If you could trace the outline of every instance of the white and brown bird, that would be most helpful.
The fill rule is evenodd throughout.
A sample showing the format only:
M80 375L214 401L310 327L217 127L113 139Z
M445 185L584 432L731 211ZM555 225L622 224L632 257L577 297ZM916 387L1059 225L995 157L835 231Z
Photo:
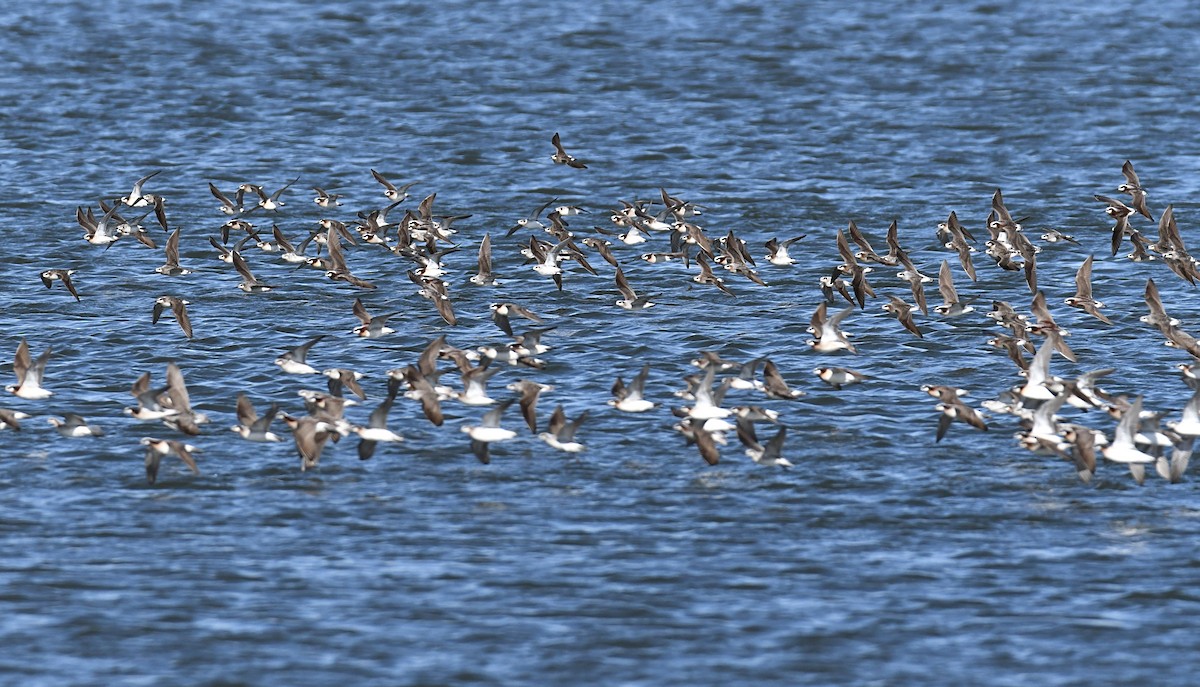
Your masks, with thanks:
M71 438L88 437L104 437L104 431L99 426L90 424L80 415L73 413L66 413L62 419L51 417L47 418L49 424L53 426L61 436Z
M784 400L793 400L806 395L803 391L790 388L783 378L775 363L766 358L763 363L763 390L769 398Z
M982 431L988 431L986 423L978 411L968 406L958 396L943 399L935 408L941 412L935 441L940 442L944 437L953 421L958 420Z
M579 169L587 169L586 165L567 153L561 143L559 134L555 132L552 137L551 142L555 149L555 153L550 157L555 164L560 164Z
M642 310L650 308L657 304L649 300L657 295L638 295L629 283L620 267L617 267L615 273L615 281L618 291L622 294L623 298L615 301L615 305L626 310Z
M71 279L71 275L75 274L77 270L69 269L49 269L41 272L40 277L44 285L47 289L51 288L54 281L61 281L68 292L75 298L77 302L80 301L80 297L73 284Z
M201 474L192 454L199 451L195 446L178 441L146 437L141 439L140 443L146 447L145 454L145 469L148 483L153 485L157 480L162 458L172 455L179 457L195 475Z
M883 310L890 313L897 318L900 323L909 331L919 338L923 338L923 334L915 324L912 311L913 307L898 297L893 295L888 295L889 302L881 306Z
M471 450L482 464L490 464L489 445L493 443L510 440L516 436L516 432L500 426L501 417L505 409L512 403L514 399L508 399L483 415L479 425L465 425L461 427L461 431L468 434L471 440Z
M360 460L367 460L373 457L378 442L395 443L405 441L403 436L387 427L387 418L394 401L394 396L390 395L370 414L367 426L354 426L353 430L360 438L358 453Z
M1122 173L1127 181L1117 187L1117 190L1130 195L1133 209L1140 214L1150 220L1154 219L1146 205L1146 198L1147 194L1140 181L1131 161L1126 160L1122 167Z
M974 307L970 305L972 299L964 300L960 299L953 282L952 272L948 261L942 260L938 281L939 291L943 298L943 304L933 308L935 312L947 317L956 317L974 311Z
M364 338L378 338L387 334L394 333L395 329L385 326L386 320L399 313L396 311L375 316L371 316L359 298L355 298L352 308L353 314L360 320L361 324L353 329L352 333Z
M469 278L470 283L481 286L495 286L499 284L495 277L492 266L492 254L490 233L485 232L485 235L480 244L477 257L477 273Z
M848 368L840 367L818 367L812 371L823 381L831 386L836 390L840 390L845 386L860 383L866 379L866 375L862 373Z
M554 410L548 423L547 431L538 434L538 438L554 449L570 453L578 453L584 451L584 445L575 439L577 429L588 417L589 412L585 410L577 416L575 420L568 420L562 406L558 405Z
M176 228L169 237L164 247L165 263L156 268L154 272L168 276L179 276L191 274L191 270L181 267L179 255L180 229Z
M48 347L37 359L33 360L26 340L23 337L16 351L13 362L13 369L18 384L6 386L6 390L21 398L32 400L40 400L50 397L54 393L42 387L45 368L52 351L52 347Z
M186 307L190 303L183 299L169 295L162 295L156 299L152 312L152 324L156 324L165 310L169 308L187 339L193 338L193 330Z
M412 182L398 187L395 185L374 169L369 170L375 180L384 187L384 196L395 203L401 202L409 197L408 190L418 182Z
M237 249L230 252L230 258L236 270L242 277L243 281L238 284L238 288L247 293L259 293L270 291L273 287L257 279L250 270L248 264Z
M784 468L793 467L792 463L782 456L782 448L786 437L787 427L781 426L776 433L765 445L759 442L752 422L740 416L736 422L737 437L745 448L746 455L759 465L771 466Z
M281 440L279 436L270 431L270 426L277 414L279 407L277 403L272 403L268 410L261 416L258 415L250 399L243 393L238 393L236 411L239 424L231 427L230 429L246 440L256 442L277 442Z
M650 368L647 363L631 381L629 385L625 385L620 376L616 379L611 390L614 398L609 400L608 404L621 411L628 412L644 412L653 408L656 404L644 398L644 389Z
M1106 324L1112 324L1111 320L1101 313L1100 309L1104 307L1103 303L1092 298L1092 285L1091 274L1093 263L1093 256L1089 255L1078 269L1075 277L1076 289L1075 295L1064 299L1065 303L1072 307L1078 308L1095 317Z
M283 420L291 428L295 445L298 453L301 458L301 471L306 471L318 467L323 449L330 437L337 434L335 424L330 421L310 415L303 416L298 418L288 415L284 415Z

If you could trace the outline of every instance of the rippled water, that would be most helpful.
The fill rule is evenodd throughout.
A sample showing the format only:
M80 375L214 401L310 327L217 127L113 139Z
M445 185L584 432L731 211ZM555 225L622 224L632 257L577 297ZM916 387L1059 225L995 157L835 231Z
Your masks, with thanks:
M2 403L35 414L20 433L0 432L0 673L7 684L510 684L1187 683L1196 605L1195 483L1134 482L1111 464L1085 487L1067 464L1023 452L1010 437L1016 424L997 417L986 435L957 424L935 445L936 412L921 383L956 383L977 403L1020 381L1012 364L984 344L996 327L979 313L953 320L918 318L926 339L911 338L875 301L846 320L861 355L817 355L804 328L822 298L815 282L838 261L833 234L853 218L878 245L891 219L922 270L933 275L943 257L933 229L952 209L979 235L996 187L1035 236L1050 227L1076 235L1083 246L1045 245L1038 278L1081 363L1053 362L1063 376L1115 364L1109 391L1145 395L1148 407L1177 412L1190 394L1172 368L1187 359L1139 321L1145 278L1159 282L1168 311L1188 324L1198 307L1194 292L1160 265L1108 257L1109 222L1092 194L1114 194L1123 160L1134 159L1156 214L1172 202L1186 239L1198 213L1194 82L1200 12L1185 2L1095 7L1073 3L884 4L603 2L496 3L303 3L55 2L1 10L0 161L7 257L0 262L0 350L55 347L45 379L53 399ZM237 392L302 413L297 391L313 382L279 373L273 358L318 333L314 365L361 369L370 400L349 414L361 422L385 393L385 370L407 364L439 333L461 348L506 341L488 318L488 304L505 299L527 304L553 324L546 371L504 370L492 389L523 377L556 385L539 407L592 412L579 434L589 451L566 459L527 435L494 447L492 465L479 465L459 429L481 411L448 402L445 427L428 425L415 402L397 403L390 421L408 440L360 463L351 438L327 448L319 470L301 474L293 444L248 444L228 432ZM247 296L207 242L224 221L205 184L280 186L299 176L276 220L289 236L305 235L325 213L310 202L311 185L346 194L342 219L384 203L369 168L437 196L438 212L472 215L456 224L463 249L447 259L459 326L448 328L407 279L408 260L362 247L349 253L354 272L380 285L367 293L249 250L252 267L275 291ZM760 253L767 238L807 233L800 266L760 268L769 288L731 279L736 299L692 283L687 267L642 263L639 248L616 249L631 282L663 303L646 313L619 312L609 266L596 278L570 267L562 293L523 265L508 227L553 195L593 211L571 228L585 234L623 200L657 197L659 187L708 207L701 222L713 237L734 229ZM671 429L672 394L702 349L740 360L768 354L806 398L767 402L788 424L789 471L755 467L732 442L712 468ZM215 419L198 438L200 477L169 461L155 487L145 485L139 437L180 435L121 415L132 380L149 370L158 384L170 359L183 368L195 406ZM126 194L134 180L154 170L192 276L160 277L161 254L124 239L107 251L81 242L74 208ZM955 269L960 292L1029 308L1029 289L979 256L977 284ZM1095 252L1095 289L1116 323L1110 328L1062 305L1079 263ZM662 406L640 416L606 407L613 378L633 375L645 361L653 366L646 394ZM373 312L400 311L391 337L356 341L350 303L359 295ZM196 338L186 341L170 319L150 325L153 298L167 292L189 299ZM501 287L484 290L466 283L482 233L491 232ZM44 418L78 411L106 429L102 439L61 439ZM870 381L835 393L809 372L829 362L867 371ZM37 280L48 267L75 268L81 303ZM550 164L553 131L590 167L584 172ZM884 268L872 277L881 296L908 290ZM1093 413L1081 421L1110 432L1112 422ZM730 402L764 402L753 394L730 392Z

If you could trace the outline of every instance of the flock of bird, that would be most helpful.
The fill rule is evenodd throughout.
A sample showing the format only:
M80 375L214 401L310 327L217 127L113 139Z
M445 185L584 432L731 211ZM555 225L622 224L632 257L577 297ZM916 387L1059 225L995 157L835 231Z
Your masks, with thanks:
M266 259L312 269L365 295L377 287L352 267L361 251L381 251L407 262L407 278L443 321L445 330L410 364L387 371L387 393L362 425L345 410L366 400L360 371L342 368L320 370L308 364L308 353L329 334L319 334L282 353L274 362L287 375L326 377L323 390L298 389L305 413L284 412L276 400L260 414L245 393L237 395L235 434L252 443L285 441L271 428L278 417L289 430L304 471L316 468L327 445L356 434L359 459L371 459L380 444L401 443L405 436L388 426L389 413L398 398L416 401L430 424L442 427L446 402L487 409L477 424L460 425L476 458L488 464L491 444L517 439L520 432L503 426L505 411L515 402L530 433L555 450L576 454L585 449L578 433L590 410L569 419L559 404L543 426L537 402L553 386L524 378L507 385L513 396L493 399L487 384L497 373L519 366L535 374L547 366L545 336L551 332L533 303L492 303L491 320L513 342L500 346L455 347L447 339L457 321L452 289L497 287L491 231L471 243L460 238L454 224L470 216L441 214L435 210L436 193L401 211L415 183L395 184L375 170L369 170L387 204L343 215L343 195L313 186L313 202L327 216L297 241L276 224L295 180L273 191L247 182L228 192L208 183L225 222L207 241L240 278L236 288L253 295L276 288L254 273ZM1025 281L1031 296L1028 316L1008 302L995 300L986 315L1004 329L987 342L1007 354L1015 368L1013 385L975 409L964 400L968 390L932 383L920 388L938 400L935 441L941 441L956 421L986 432L992 415L1013 417L1020 447L1066 460L1085 483L1092 478L1100 458L1126 465L1139 484L1149 463L1171 483L1181 480L1200 429L1200 373L1181 363L1182 379L1195 392L1177 422L1161 422L1167 414L1143 410L1142 399L1110 395L1097 385L1113 368L1094 370L1070 380L1051 374L1055 355L1077 361L1038 284L1038 246L995 191L982 243L953 211L935 230L948 256L940 262L936 282L943 303L929 307L925 291L935 278L922 273L900 240L896 221L886 231L887 253L876 253L869 238L851 221L829 249L830 265L817 284L823 297L811 318L809 348L821 354L854 355L858 349L843 325L877 295L872 280L898 287L881 305L911 337L925 337L915 315L950 319L976 312L975 299L958 295L952 260L973 283L980 247L991 263ZM647 311L663 296L634 288L622 267L625 252L655 243L660 250L637 255L647 263L681 262L713 299L736 299L732 281L765 288L753 250L731 230L717 237L700 224L705 207L660 189L655 200L620 201L601 227L582 232L574 225L589 210L549 198L503 234L521 254L532 271L563 291L570 273L600 274L592 260L609 265L617 309ZM732 432L752 462L786 468L787 424L762 400L793 401L806 393L789 385L776 363L767 357L735 362L703 350L693 362L698 371L684 378L673 426L708 464L717 464ZM194 272L180 260L181 230L168 222L168 200L152 192L156 171L136 181L128 195L75 211L87 243L106 249L125 239L157 250L161 234L164 263L153 272L174 279ZM198 446L209 418L192 407L182 368L169 362L161 387L145 372L130 388L137 404L124 410L134 421L163 424L173 435L142 438L146 476L154 484L163 458L174 456L199 475ZM1133 164L1125 162L1119 190L1129 201L1096 195L1112 221L1112 255L1128 240L1133 261L1160 260L1181 278L1195 285L1200 271L1184 245L1170 206L1161 212L1153 242L1133 226L1134 217L1154 221ZM53 350L47 347L36 359L22 338L12 363L17 382L6 390L32 403L20 410L0 408L0 429L21 430L30 410L56 392ZM1159 330L1170 345L1200 359L1200 343L1166 313L1152 278L1146 283L1144 323ZM667 404L646 397L647 363L628 383L617 377L607 404L620 413L644 413ZM1092 256L1086 258L1076 272L1076 293L1063 303L1111 325L1091 287ZM360 323L352 334L371 340L398 334L387 322L399 312L372 313L358 296L350 310ZM186 338L194 337L186 299L171 292L156 297L151 311L154 324L169 314ZM767 240L761 260L782 271L795 267L798 236ZM103 436L103 430L75 413L47 419L63 437ZM822 366L812 372L835 391L870 378L850 367ZM1118 420L1113 434L1059 416L1068 406L1082 413L1093 410ZM59 282L71 298L82 300L72 278L78 271L50 265L39 276L48 290ZM473 247L475 274L459 280L444 260L447 256ZM555 132L551 162L586 174L587 165L568 153ZM1043 243L1076 242L1073 237L1051 229L1039 236ZM764 423L776 426L764 443L755 430ZM748 399L735 406L724 401L731 389ZM522 334L514 334L515 320L530 324ZM447 372L459 379L455 387L444 381Z

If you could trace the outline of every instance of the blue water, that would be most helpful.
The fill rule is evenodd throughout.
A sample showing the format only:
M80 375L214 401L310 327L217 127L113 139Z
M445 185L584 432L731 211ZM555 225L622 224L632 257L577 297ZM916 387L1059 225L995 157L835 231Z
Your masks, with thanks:
M880 249L890 220L921 270L933 276L944 257L933 231L952 209L979 237L996 187L1033 238L1052 227L1076 236L1082 245L1044 244L1038 279L1080 362L1053 361L1062 376L1115 365L1104 387L1176 416L1190 394L1173 367L1189 359L1139 320L1146 277L1159 283L1168 312L1194 327L1195 291L1161 265L1108 257L1109 221L1093 194L1115 195L1123 160L1134 160L1156 215L1172 203L1186 240L1200 212L1194 139L1200 10L1187 3L906 3L762 2L396 3L60 2L0 9L0 181L6 257L0 260L0 351L55 349L46 373L47 401L0 400L34 416L0 438L0 680L6 684L392 685L397 684L1188 684L1197 611L1196 482L1135 484L1121 466L1105 465L1089 486L1065 463L1021 450L1012 418L992 415L987 434L957 424L936 444L937 410L919 385L945 383L970 389L973 406L1020 381L1011 362L984 343L999 330L982 313L993 298L1029 310L1026 283L976 254L977 284L954 267L958 289L982 307L963 318L917 317L926 338L916 340L879 308L888 293L912 298L889 267L871 275L880 297L846 319L861 354L815 354L805 343L821 276L839 261L833 234L853 218ZM587 452L567 458L529 436L514 406L503 424L521 432L481 466L460 429L485 411L447 401L444 427L429 425L416 402L398 400L389 420L407 439L359 462L353 436L326 448L318 471L302 472L293 443L247 444L230 432L237 392L303 414L297 391L325 381L281 374L273 359L319 333L312 364L361 370L369 399L346 414L361 423L386 393L386 370L408 364L438 334L461 348L508 343L489 318L489 302L523 302L547 319L547 369L507 368L492 381L493 396L519 378L555 385L539 403L543 423L554 405L591 416L578 432ZM380 287L365 292L247 248L253 271L276 290L248 295L208 243L224 221L206 187L296 182L277 216L249 218L301 238L329 215L343 220L386 203L369 169L415 185L405 208L436 191L436 213L472 216L455 224L462 249L445 260L459 325L448 328L406 277L409 260L365 246L347 248L351 268ZM613 247L630 281L661 304L641 314L618 310L611 269L594 255L597 277L569 265L561 293L517 254L530 232L503 233L553 195L589 209L570 229L589 236L622 201L657 198L660 187L708 208L698 221L713 238L734 229L760 258L765 240L807 233L792 269L759 264L767 289L730 276L736 299L692 282L683 264L648 265L636 257L667 242ZM766 354L806 397L789 403L734 390L727 400L776 408L790 428L783 454L797 466L787 471L753 465L732 437L713 468L670 427L690 360L706 349L740 361ZM184 435L122 415L130 384L145 371L159 384L169 360L183 369L194 405L214 419L197 438L199 477L171 457L153 488L145 483L140 437ZM165 196L170 224L182 227L183 278L154 274L164 256L124 238L107 251L82 242L74 208L125 195L135 179L158 169L147 190ZM607 407L611 383L646 364L655 411L633 416ZM1112 327L1062 305L1087 254ZM398 310L390 337L358 341L350 303L358 296L373 313ZM169 317L151 325L153 299L165 293L187 298L196 337L187 341ZM491 232L500 287L485 289L467 283L483 232ZM106 430L99 439L59 437L45 418L76 411ZM829 363L866 371L868 382L834 392L810 372ZM81 302L37 279L47 268L73 268ZM552 165L549 138L556 130L587 171ZM312 185L345 194L343 208L324 212L311 202ZM1070 418L1112 434L1113 420L1095 412Z

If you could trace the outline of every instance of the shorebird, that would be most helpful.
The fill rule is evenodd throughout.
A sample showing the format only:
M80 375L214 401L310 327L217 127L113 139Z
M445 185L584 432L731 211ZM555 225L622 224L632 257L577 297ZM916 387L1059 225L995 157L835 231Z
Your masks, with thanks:
M479 461L484 464L490 463L489 444L513 439L517 432L499 426L503 411L513 402L512 398L502 402L495 408L484 414L479 425L463 425L460 430L471 437L471 449Z
M238 288L247 293L259 293L271 290L273 287L258 280L250 270L245 260L236 249L230 252L231 261L237 272L242 276L243 281L238 284Z
M1126 160L1122 167L1122 173L1127 181L1117 187L1117 190L1130 195L1133 209L1151 221L1154 219L1146 205L1146 192L1142 186L1131 161Z
M152 486L156 482L162 458L172 455L179 457L190 469L196 475L200 475L199 470L192 454L198 451L197 447L180 441L159 439L146 437L141 439L140 443L146 447L145 456L145 467L147 480Z
M818 367L812 371L823 381L831 386L836 390L840 390L845 386L862 382L867 377L863 373L843 367Z
M162 266L156 267L154 272L168 276L179 276L191 274L191 270L181 267L179 263L179 251L180 229L176 228L169 237L164 248L165 262Z
M152 324L156 324L165 309L169 308L185 336L190 340L193 336L193 331L186 308L189 302L180 298L168 295L164 295L157 298L152 310Z
M649 373L649 367L647 363L638 374L633 378L627 387L619 376L612 387L613 399L609 400L608 404L621 411L628 412L646 412L656 405L644 398L644 386Z
M787 427L781 426L773 437L764 445L758 441L753 424L744 418L739 417L736 422L737 436L744 446L746 455L752 459L756 464L784 468L793 467L793 464L781 455L787 431Z
M551 141L555 149L555 153L551 157L552 161L557 164L566 165L573 168L582 169L587 169L586 165L567 153L561 143L559 134L557 132L553 134Z
M385 326L386 320L397 314L398 311L382 314L371 317L359 298L355 298L352 308L353 314L363 323L353 329L352 333L364 338L377 338L395 332L396 330Z
M71 280L71 275L75 274L77 270L69 269L49 269L41 272L40 277L45 287L48 289L52 287L53 281L57 280L61 281L68 292L79 302L80 297Z
M244 439L255 442L277 442L281 441L279 436L269 430L270 426L277 414L279 407L277 403L272 403L268 410L260 417L257 413L252 403L244 393L238 393L236 411L239 423L229 429Z
M373 178L384 187L384 196L395 203L399 203L409 197L408 190L418 182L411 182L399 187L396 186L375 170L371 168L370 172Z
M13 370L17 378L17 385L6 385L6 390L21 398L32 400L40 400L50 397L54 393L42 387L46 364L52 352L52 347L48 347L36 360L32 359L27 342L23 337L15 353L13 364Z
M360 438L358 453L360 460L368 460L373 456L376 446L379 442L392 443L404 441L404 437L397 433L387 428L387 416L394 402L394 396L390 395L370 414L367 426L354 426L353 430Z
M1093 261L1093 256L1089 255L1078 269L1075 277L1076 289L1075 295L1064 300L1067 305L1078 308L1095 317L1106 324L1112 324L1111 320L1101 313L1100 309L1104 307L1103 303L1093 299L1092 294L1091 272Z
M135 182L131 191L127 196L120 198L118 202L129 207L144 207L153 204L155 197L148 194L143 194L142 189L145 183L161 172L161 169L141 178Z
M538 434L538 438L553 448L569 453L578 453L584 451L584 446L574 438L580 424L584 422L589 414L586 410L581 413L572 421L568 421L562 406L558 405L553 412L549 421L547 431Z
M326 335L318 335L305 343L290 350L275 360L275 364L279 366L284 372L291 374L315 374L319 372L305 361L309 350Z
M642 310L650 308L657 305L649 300L657 295L645 295L639 296L630 285L620 267L617 267L615 273L615 280L617 289L622 294L623 298L615 301L615 305L626 310Z
M53 426L62 437L75 438L88 436L95 437L101 437L105 434L99 426L88 424L84 418L77 414L67 412L61 421L57 416L47 418L49 424Z

